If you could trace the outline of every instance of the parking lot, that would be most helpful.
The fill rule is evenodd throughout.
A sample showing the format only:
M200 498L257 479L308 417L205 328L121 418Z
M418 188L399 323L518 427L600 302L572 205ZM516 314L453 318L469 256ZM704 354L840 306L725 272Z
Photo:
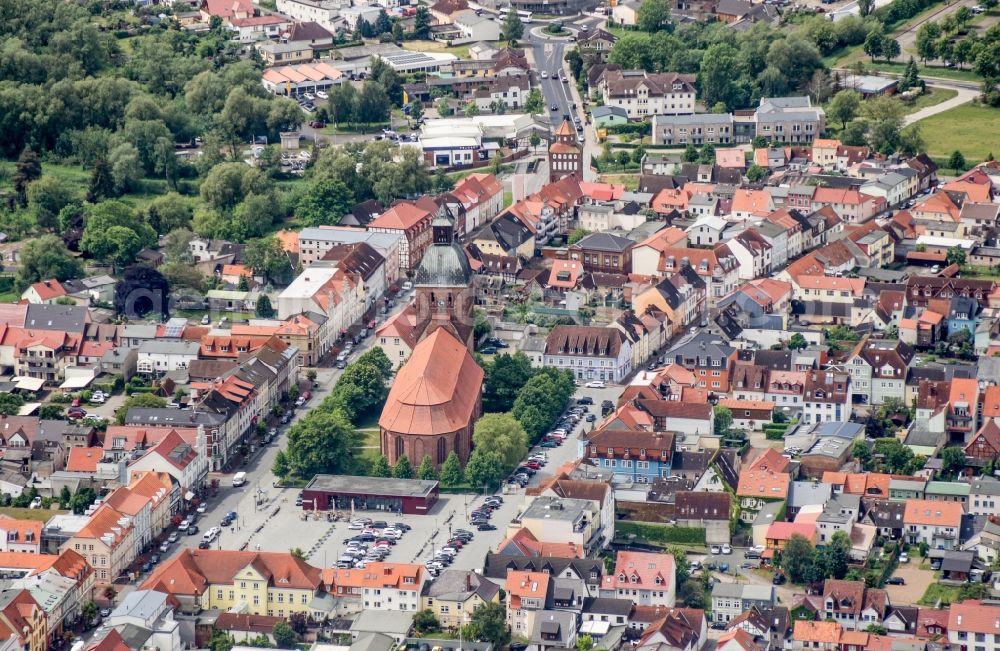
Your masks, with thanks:
M525 488L509 484L506 489L498 492L505 502L491 515L490 522L497 530L480 532L469 521L469 514L483 503L486 496L469 494L442 494L434 508L426 515L398 515L375 511L340 512L343 519L333 522L328 521L325 513L308 514L308 519L303 520L303 511L295 505L297 489L270 489L271 499L262 511L243 514L239 530L223 532L216 544L229 549L239 549L246 539L249 548L265 551L284 551L296 547L302 549L310 563L324 568L334 565L346 549L345 541L361 531L348 529L350 519L363 517L385 521L389 524L400 522L410 527L390 550L385 562L424 563L432 559L457 528L473 531L474 538L458 552L449 568L467 570L481 569L487 552L494 550L506 534L506 526L521 510ZM547 449L533 448L532 453L544 451L548 461L529 481L528 486L535 486L568 461L578 458L580 432L594 425L582 419L561 446ZM596 403L588 408L599 417L601 401L614 399L620 392L620 387L594 388L579 387L576 397L588 396ZM294 537L290 540L288 531L295 531ZM262 530L254 531L266 521Z

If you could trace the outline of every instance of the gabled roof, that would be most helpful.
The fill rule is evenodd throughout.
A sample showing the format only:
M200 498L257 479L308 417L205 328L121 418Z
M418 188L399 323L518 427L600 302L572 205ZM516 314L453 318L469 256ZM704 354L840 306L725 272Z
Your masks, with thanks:
M675 581L674 557L670 554L626 551L618 551L614 571L605 577L602 587L606 589L664 589Z
M321 571L288 553L255 552L245 551L185 549L162 564L141 584L140 589L151 589L175 595L201 595L210 584L230 584L237 573L248 566L252 566L265 577L269 585L280 588L316 590L321 584Z

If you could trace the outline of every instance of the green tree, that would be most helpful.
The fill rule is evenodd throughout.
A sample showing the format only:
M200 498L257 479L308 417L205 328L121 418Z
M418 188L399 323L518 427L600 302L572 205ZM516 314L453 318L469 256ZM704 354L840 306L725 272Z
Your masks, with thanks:
M279 450L275 456L272 466L272 473L280 479L283 479L289 475L291 469L286 452L283 450Z
M369 473L371 476L380 477L392 477L392 470L385 455L379 454L372 463Z
M385 379L391 378L393 374L393 363L388 358L383 349L378 346L374 346L363 354L356 360L355 364L366 364L375 367Z
M846 128L848 122L852 121L856 117L861 106L862 100L860 93L854 90L845 89L840 91L834 95L827 110L827 115L833 120L841 123L842 128Z
M733 421L732 411L728 407L722 406L716 406L714 409L715 432L720 435L726 435L731 429Z
M159 234L166 234L178 229L189 228L193 215L192 205L189 201L176 192L171 192L153 199L146 210L146 222Z
M592 234L589 230L582 228L577 228L572 231L569 236L567 243L570 246L578 242L586 236Z
M781 565L793 583L801 583L813 561L814 551L812 544L804 536L794 533L786 544L781 556Z
M503 460L496 451L484 451L476 449L472 453L465 469L465 478L473 487L488 486L492 487L497 485L503 476Z
M921 82L918 75L918 68L916 63L911 55L900 81L899 86L899 91L902 92L919 86Z
M937 41L941 35L941 28L939 24L933 21L926 21L917 30L915 41L916 50L922 61L926 62L928 60L936 58L938 53L937 48Z
M156 233L130 206L118 201L106 201L99 204L87 206L85 210L86 224L80 244L81 249L89 253L96 258L122 264L134 262L135 256L141 248L154 246L157 241Z
M852 457L856 459L861 463L863 467L867 468L871 459L871 452L869 445L866 441L856 441L852 447Z
M122 406L115 411L115 420L118 425L124 425L129 408L161 408L166 407L166 400L150 393L138 393L127 398L124 402Z
M511 636L506 621L506 609L502 603L489 602L478 606L471 615L468 627L469 633L474 639L492 643L495 649L505 648L510 642Z
M790 338L788 344L789 349L794 350L801 350L805 349L808 345L808 343L804 336L800 333L794 333Z
M296 216L304 225L313 226L338 224L343 216L351 207L354 203L354 196L350 189L341 181L324 179L317 182L301 197L296 207Z
M54 230L58 227L58 214L74 200L74 194L73 189L52 175L44 175L29 185L27 189L27 204L38 226L43 229Z
M425 39L429 37L431 22L431 14L425 5L418 6L414 16L414 22L413 33L415 38L420 39Z
M882 38L881 48L881 52L887 61L891 61L898 57L901 53L901 48L898 41L890 37L887 36Z
M528 113L535 114L544 113L545 109L544 99L539 88L534 88L529 93L524 104L524 111Z
M64 409L62 406L55 404L47 404L41 406L38 412L38 417L43 420L66 420L66 415Z
M275 237L266 237L249 241L245 247L244 256L244 263L251 268L256 275L262 276L267 280L279 279L291 271L289 259L280 241Z
M422 480L438 480L438 474L433 462L428 454L423 456L421 463L417 471L417 477Z
M17 415L20 409L25 403L24 399L20 394L8 393L0 393L0 415L5 416Z
M941 452L942 468L942 473L947 476L957 476L966 467L967 459L962 449L958 447L947 447Z
M500 459L504 470L508 471L512 469L526 456L528 451L527 438L523 427L514 416L509 413L489 413L482 416L475 424L473 436L474 449L481 450L485 453L495 452Z
M335 474L346 473L355 467L354 454L361 441L361 436L351 424L344 412L336 408L330 396L317 407L310 410L289 429L287 450L292 471L299 477L309 477L318 473Z
M29 184L42 176L42 165L37 153L31 147L25 147L21 152L16 163L15 169L15 173L12 179L14 190L23 205L26 201L26 194Z
M392 469L392 476L397 479L412 479L414 476L414 470L407 456L402 454L397 460Z
M961 151L955 150L949 158L947 166L952 169L958 172L964 171L967 167L967 163Z
M213 629L212 637L209 644L211 651L230 651L235 645L235 640L233 636L221 630Z
M94 621L98 613L98 607L92 600L88 600L81 608L81 615L84 622L89 623Z
M465 477L458 456L454 450L448 455L441 469L440 480L443 485L451 487L464 483Z
M763 179L767 174L767 169L756 164L753 164L747 169L746 174L747 180L751 183L756 183Z
M758 149L765 148L769 146L769 139L762 135L756 135L751 141L751 147L754 149ZM829 114L829 109L827 111Z
M577 651L593 651L595 647L594 639L588 634L586 634L581 636L577 639L575 647Z
M258 317L269 319L274 317L276 313L267 294L261 294L256 305L255 312Z
M956 264L960 266L966 264L966 255L965 250L957 246L949 249L946 255L946 260L948 264Z
M690 163L698 161L700 154L697 147L692 144L688 144L685 149L683 153L683 160Z
M520 17L515 10L511 9L508 14L504 22L501 36L503 40L507 41L508 43L515 44L523 37L524 27Z
M680 585L678 592L678 596L687 608L704 608L707 603L705 588L699 580L693 579L689 579Z
M644 0L639 9L637 17L637 25L640 30L651 33L667 28L670 21L670 9L667 0Z
M69 503L69 506L75 515L81 515L85 512L87 508L93 504L97 496L95 491L89 487L85 487L80 489L74 494Z
M385 401L388 392L385 383L385 376L379 366L359 361L348 365L338 379L330 396L333 405L341 409L353 420L359 419L381 408Z
M62 240L54 235L46 234L28 241L20 251L20 262L17 272L17 283L21 288L43 280L55 279L61 281L78 278L82 273L82 267L80 263L69 251Z
M847 575L849 561L849 557L852 545L849 537L845 531L835 531L829 542L822 550L823 556L823 563L826 574L836 579L842 579Z
M273 628L272 632L276 645L280 648L290 649L296 647L298 640L298 636L287 621L282 620L276 623Z
M904 118L904 109L900 101L894 97L882 96L865 101L861 112L868 125L868 140L871 147L882 153L892 153L899 145L900 134Z
M440 623L431 609L424 609L415 613L413 617L413 626L415 631L422 635L436 632L440 630Z

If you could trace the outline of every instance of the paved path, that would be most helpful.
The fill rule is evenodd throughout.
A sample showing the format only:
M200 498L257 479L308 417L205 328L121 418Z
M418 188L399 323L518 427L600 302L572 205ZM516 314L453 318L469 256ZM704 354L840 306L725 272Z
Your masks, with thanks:
M967 88L949 87L958 93L956 96L944 102L931 106L922 109L905 117L904 124L908 126L921 120L973 101L979 94L979 92ZM933 87L943 88L943 86L939 86L935 83Z

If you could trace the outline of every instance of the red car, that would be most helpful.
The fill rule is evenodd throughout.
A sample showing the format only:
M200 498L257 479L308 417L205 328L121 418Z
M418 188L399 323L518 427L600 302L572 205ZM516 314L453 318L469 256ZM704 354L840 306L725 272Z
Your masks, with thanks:
M537 462L533 461L530 461L523 464L523 466L534 470L540 470L541 466Z
M311 128L320 129L325 128L326 124L322 121L312 121L308 124Z

